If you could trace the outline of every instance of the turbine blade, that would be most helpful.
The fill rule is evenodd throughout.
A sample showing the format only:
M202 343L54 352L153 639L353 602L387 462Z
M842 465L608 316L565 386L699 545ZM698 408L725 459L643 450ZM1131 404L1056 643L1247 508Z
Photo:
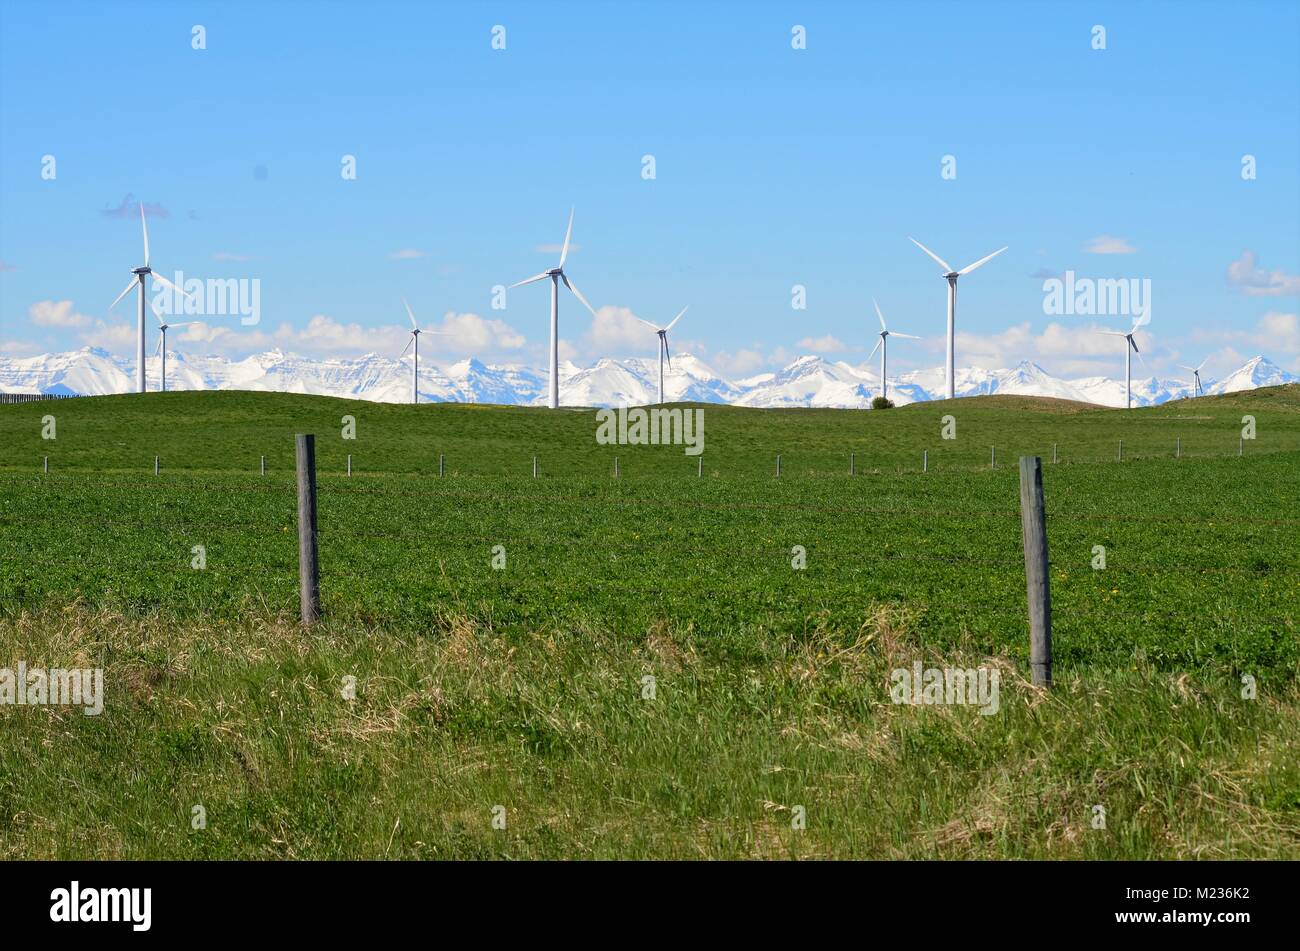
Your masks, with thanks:
M1140 353L1135 341L1131 335L1125 335L1128 341L1129 345L1133 348L1134 352Z
M952 272L954 269L942 259L915 239L909 237L909 240L915 244L930 257L937 262L940 266L944 268L945 272Z
M509 286L512 288L521 286L545 279L549 276L549 272L544 272L524 280L515 283Z
M150 272L152 278L159 283L188 299L193 300L194 296L178 287L173 283L156 272Z
M398 359L400 360L411 347L412 344L416 338L414 334L412 334L409 339L406 346L400 354Z
M561 252L559 267L563 267L566 260L569 249L575 209L571 207L571 212Z
M1176 365L1180 368L1196 374L1197 370L1191 367L1183 365Z
M144 251L144 264L147 268L149 264L149 243L147 230L147 226L145 218L145 212L142 200L140 203L140 212L142 224Z
M642 323L657 333L658 333L661 328L650 322L644 319L637 317L636 318L634 314L635 319Z
M1007 249L1007 246L1004 247L969 265L958 272L959 276L967 274L981 266Z
M161 352L164 338L161 334L158 341L158 345L155 350L155 357L159 356Z
M596 313L594 309L586 299L571 281L566 274L561 273L561 278L568 289L578 298L594 317Z
M892 336L899 337L907 339L921 339L919 336L907 334L895 331L891 331L890 334Z
M1102 330L1098 330L1097 333L1107 335L1115 336L1128 337L1128 334L1121 332Z
M663 340L664 351L669 368L671 369L671 356L667 337L665 333Z
M402 300L413 328L419 329L416 319L410 306L406 299L403 296Z
M874 296L872 299L882 330L888 330L880 308Z
M1197 367L1194 372L1200 373L1201 368L1202 370L1210 358L1208 356L1202 363L1202 364Z
M665 329L666 331L671 330L686 312L689 305L683 308L677 315L668 325Z
M127 286L110 305L110 310L134 288L137 283L137 279L133 278Z
M867 358L869 361L880 348L884 340L883 336L879 337L875 346Z

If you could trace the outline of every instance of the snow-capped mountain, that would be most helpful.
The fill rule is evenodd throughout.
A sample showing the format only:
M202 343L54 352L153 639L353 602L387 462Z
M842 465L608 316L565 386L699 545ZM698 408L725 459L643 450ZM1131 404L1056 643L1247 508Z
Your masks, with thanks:
M168 388L176 390L227 389L270 391L337 396L381 402L408 402L411 394L411 361L370 354L354 359L310 359L276 349L239 360L168 352ZM677 354L665 372L666 399L765 407L867 407L879 390L879 376L869 367L804 355L780 370L733 381L727 380L694 355ZM134 362L96 348L25 358L0 358L0 393L47 393L93 395L130 392L133 388ZM420 401L545 405L547 370L515 365L487 365L472 357L449 365L420 364ZM958 368L957 396L1000 394L1042 396L1114 406L1124 406L1124 381L1101 377L1059 379L1028 360L1008 369ZM646 405L658 399L658 363L655 359L604 359L585 369L567 360L560 365L561 401L570 406ZM1265 358L1258 355L1218 382L1205 381L1206 393L1219 394L1300 381ZM944 387L942 367L891 375L888 395L899 404L943 398ZM1190 381L1150 378L1133 380L1134 404L1151 405L1192 395ZM151 358L146 369L149 389L157 389L159 361Z

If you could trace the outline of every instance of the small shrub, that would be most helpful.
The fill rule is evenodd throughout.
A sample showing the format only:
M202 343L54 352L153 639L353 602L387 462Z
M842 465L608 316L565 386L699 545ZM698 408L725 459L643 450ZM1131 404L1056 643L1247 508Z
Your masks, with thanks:
M895 407L894 402L883 396L878 396L872 399L871 406L872 409L890 409Z

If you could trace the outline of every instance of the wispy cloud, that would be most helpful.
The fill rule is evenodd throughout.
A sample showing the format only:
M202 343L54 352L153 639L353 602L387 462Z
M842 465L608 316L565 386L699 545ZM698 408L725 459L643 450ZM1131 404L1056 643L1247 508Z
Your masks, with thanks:
M1102 235L1088 241L1083 248L1086 253L1097 254L1129 254L1136 253L1137 249L1130 244L1127 239L1106 235Z
M1278 268L1270 272L1257 266L1257 256L1254 251L1246 250L1239 259L1229 264L1227 271L1227 279L1230 284L1238 288L1247 296L1287 296L1300 294L1300 277L1287 274Z
M138 216L140 203L133 194L128 193L117 207L106 207L100 211L103 216L111 218L124 218ZM146 217L155 217L164 218L169 216L169 211L159 203L144 202L143 206Z
M847 349L844 343L832 335L827 335L819 337L806 337L798 341L797 346L802 349L821 353L832 352L830 353L842 352Z
M427 252L421 250L410 248L404 248L391 253L388 257L393 260L410 260L423 258L427 256Z
M32 322L38 326L47 327L81 327L90 326L91 318L75 312L71 300L56 301L50 300L36 302L30 307L29 312Z

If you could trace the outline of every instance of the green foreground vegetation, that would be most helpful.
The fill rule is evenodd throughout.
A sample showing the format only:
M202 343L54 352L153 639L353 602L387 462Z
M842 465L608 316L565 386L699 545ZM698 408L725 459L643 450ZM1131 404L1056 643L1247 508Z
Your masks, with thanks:
M1040 399L991 397L870 411L765 411L706 406L703 475L681 446L598 446L594 412L472 406L397 406L282 394L173 393L0 405L0 667L104 667L104 713L57 707L0 707L0 857L584 858L595 857L1294 857L1300 854L1300 387L1285 387L1124 412ZM1016 458L1043 457L1053 596L1056 688L1030 687ZM293 433L316 433L324 622L307 631L298 625ZM925 665L998 670L1000 709L892 704L891 670ZM1257 435L1238 457L1243 415L1254 416ZM956 439L940 438L943 416L955 417ZM44 416L53 415L57 439L41 439ZM355 417L355 439L342 439L345 416Z

